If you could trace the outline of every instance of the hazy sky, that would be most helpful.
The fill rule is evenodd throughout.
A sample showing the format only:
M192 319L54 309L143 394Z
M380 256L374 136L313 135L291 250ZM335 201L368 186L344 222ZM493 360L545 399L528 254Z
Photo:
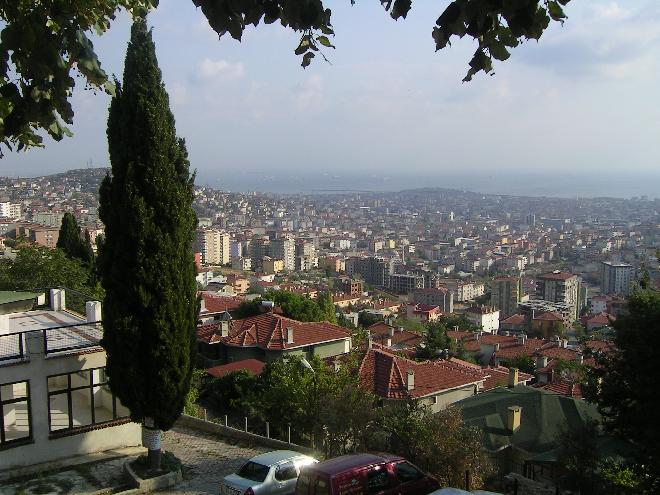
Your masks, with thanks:
M228 37L219 40L190 0L161 0L161 5L149 18L179 135L186 138L192 164L202 181L257 171L379 171L435 175L442 171L464 172L502 169L528 171L657 171L660 154L660 4L657 0L628 0L624 1L574 0L565 8L569 17L563 27L556 23L540 40L516 48L508 61L496 63L494 76L477 75L470 84L461 82L475 44L467 38L436 54L430 32L446 1L415 0L407 20L392 21L376 0L361 0L351 7L349 0L326 1L333 12L336 50L325 50L332 66L317 58L305 71L299 66L301 58L293 54L299 35L274 24L247 31L241 44ZM109 96L84 90L81 79L73 97L75 114L74 137L24 153L7 153L0 163L0 174L28 176L107 164L106 124ZM127 16L120 16L109 32L94 43L108 73L121 74L130 25Z

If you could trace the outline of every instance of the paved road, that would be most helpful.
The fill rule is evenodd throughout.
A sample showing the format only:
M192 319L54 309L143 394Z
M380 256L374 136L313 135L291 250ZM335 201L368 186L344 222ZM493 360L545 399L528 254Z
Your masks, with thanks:
M232 445L215 437L199 431L180 427L174 429L163 434L163 449L174 453L184 463L184 480L175 487L158 493L177 495L218 494L219 481L222 477L236 471L248 458L273 449L256 446L249 447L237 445Z

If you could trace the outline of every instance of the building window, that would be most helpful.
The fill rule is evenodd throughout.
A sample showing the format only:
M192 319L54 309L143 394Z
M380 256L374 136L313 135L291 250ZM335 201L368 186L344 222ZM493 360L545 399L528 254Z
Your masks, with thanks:
M49 425L50 432L54 433L88 426L101 424L128 417L130 413L110 391L105 372L105 368L97 368L48 377Z
M0 385L0 407L2 410L2 416L0 416L0 447L31 438L32 434L31 426L29 384L28 380L19 382L4 384Z

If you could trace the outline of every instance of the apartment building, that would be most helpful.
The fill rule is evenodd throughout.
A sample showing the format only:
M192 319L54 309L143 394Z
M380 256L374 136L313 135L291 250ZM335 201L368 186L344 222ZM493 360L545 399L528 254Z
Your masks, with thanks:
M394 264L385 258L381 257L368 257L364 258L351 258L346 261L346 273L351 277L356 274L360 275L367 284L376 286L385 287L388 281L389 275L392 275L394 271Z
M229 234L221 230L209 228L202 228L197 230L196 235L196 242L195 249L202 254L202 263L213 265L224 265L230 262L230 238Z
M294 239L289 237L282 237L270 241L270 254L271 258L283 260L284 265L284 269L292 271L296 269L296 248Z
M16 237L24 237L37 244L50 248L55 248L58 243L60 226L54 227L50 227L38 224L27 223L24 223L16 225L15 230Z
M480 326L483 332L492 333L497 333L499 327L500 311L491 306L474 306L467 309L465 313L466 318L473 323Z
M603 261L601 264L601 294L614 294L626 296L630 294L633 283L635 279L635 268L631 265L626 263L610 261Z
M412 296L412 302L418 304L424 304L432 306L438 306L443 313L453 313L453 307L454 295L448 288L428 288L424 289L418 289L413 291Z
M130 412L110 391L105 371L106 355L99 343L103 333L101 318L101 303L97 301L77 302L68 308L65 289L51 289L47 305L46 294L11 292L3 292L0 304L3 313L0 317L0 405L4 413L0 416L0 465L4 469L16 469L34 464L55 461L63 458L132 446L141 445L141 427L130 420Z
M401 294L406 294L417 289L421 289L424 288L424 275L402 274L392 274L387 277L386 286L388 288L393 292Z
M443 279L441 285L454 293L454 301L459 302L463 302L472 300L484 294L485 290L484 284L479 282L464 282L460 280L452 279Z
M571 307L572 319L574 321L578 319L581 308L580 299L580 282L577 275L557 270L555 271L538 276L536 282L536 292L537 298L546 301L565 304Z
M502 318L506 318L516 313L518 309L518 305L521 301L523 296L522 279L518 277L501 276L494 279L491 286L491 305L499 310Z

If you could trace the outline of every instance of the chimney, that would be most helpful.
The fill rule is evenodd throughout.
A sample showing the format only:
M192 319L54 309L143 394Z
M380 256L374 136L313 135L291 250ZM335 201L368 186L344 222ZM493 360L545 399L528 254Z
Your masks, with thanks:
M50 289L50 306L53 311L63 311L66 309L65 294L65 289Z
M562 339L561 342L561 347L563 348L567 348L568 342L568 340L566 339Z
M507 420L507 427L510 432L513 433L517 431L521 424L521 417L522 407L520 406L514 405L507 408L508 415Z
M481 337L481 332L477 331L472 335L474 335L474 339L477 341L479 341Z
M336 372L340 371L341 368L341 364L339 360L335 360L333 363L334 371Z
M386 340L386 347L389 348L392 346L392 340L389 336Z
M500 350L500 343L498 342L499 343L494 343L493 346L493 351L496 352Z
M221 337L228 337L229 333L229 322L227 321L221 321L220 324Z
M545 368L548 364L548 357L546 356L537 356L536 361L536 368L538 369Z
M395 330L395 328L391 326L388 329L388 335L390 336L394 336Z
M518 383L519 374L519 370L517 368L511 367L510 369L509 367L508 382L508 387L511 388L515 387Z
M579 364L583 364L584 358L582 353L578 353L580 354L577 354L576 359Z
M0 315L0 332L7 333L9 333L9 314L4 314ZM23 336L19 336L20 339Z
M200 297L200 313L206 312L207 310L205 303L205 301L204 297Z
M293 328L289 327L286 328L287 344L293 344L294 342Z
M368 349L372 349L373 347L373 340L371 335L369 332L367 339L367 347Z
M85 305L86 313L86 321L89 323L100 321L102 320L102 315L101 310L102 304L98 301L87 301Z
M518 336L518 344L523 345L525 344L527 339L527 335L524 333L522 333L522 334Z
M414 372L413 370L408 370L410 371L407 371L406 384L406 388L409 392L410 391L414 390Z
M404 330L405 329L401 326L399 326L398 329L399 332L403 332Z

